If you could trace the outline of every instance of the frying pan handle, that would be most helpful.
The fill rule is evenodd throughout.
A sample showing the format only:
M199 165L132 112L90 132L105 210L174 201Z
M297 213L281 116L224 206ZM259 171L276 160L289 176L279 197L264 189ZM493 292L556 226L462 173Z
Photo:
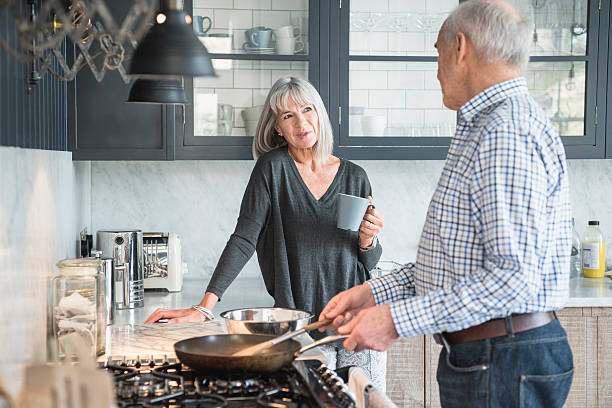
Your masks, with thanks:
M305 346L298 350L296 353L298 356L305 352L306 351L324 344L330 343L342 339L349 337L349 335L332 335L323 338L319 340Z
M272 344L277 344L286 340L297 336L302 334L319 328L320 327L325 326L331 323L333 319L323 319L325 320L315 322L308 325L300 329L291 332L287 332L286 334L279 336L269 341L271 345Z

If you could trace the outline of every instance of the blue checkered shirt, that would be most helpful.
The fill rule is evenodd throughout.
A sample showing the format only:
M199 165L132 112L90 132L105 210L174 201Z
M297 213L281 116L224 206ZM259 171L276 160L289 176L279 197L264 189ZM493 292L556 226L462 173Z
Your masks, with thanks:
M416 262L382 277L369 281L377 304L390 303L392 317L398 334L403 337L459 330L511 314L555 310L563 307L569 295L569 258L571 251L571 216L567 168L564 149L560 138L543 112L529 94L524 78L517 78L492 86L477 95L460 108L456 133L451 143L444 168L430 203L419 244Z

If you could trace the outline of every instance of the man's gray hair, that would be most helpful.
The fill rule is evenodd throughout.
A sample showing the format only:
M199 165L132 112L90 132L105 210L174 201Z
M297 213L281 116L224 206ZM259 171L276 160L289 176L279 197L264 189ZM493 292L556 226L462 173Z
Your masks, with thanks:
M330 157L333 151L333 136L331 124L323 102L317 90L307 81L300 78L287 76L279 79L274 83L267 96L262 114L259 120L252 148L254 158L257 159L260 155L277 148L287 145L286 140L279 135L275 128L278 114L288 110L288 104L289 96L298 106L313 105L318 116L319 122L319 137L313 148L314 160L321 164Z
M474 46L479 56L489 63L503 62L507 64L519 67L523 72L526 68L529 57L532 26L530 20L519 13L515 14L510 8L493 1L481 0L468 0L457 7L446 19L441 29L443 38L446 44L451 44L455 41L455 37L458 32L464 33Z

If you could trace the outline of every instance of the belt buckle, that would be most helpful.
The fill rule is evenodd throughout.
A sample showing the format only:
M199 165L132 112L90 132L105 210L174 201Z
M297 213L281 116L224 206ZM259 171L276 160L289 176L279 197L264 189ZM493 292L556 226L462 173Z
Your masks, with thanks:
M434 333L433 336L435 343L439 345L443 345L442 338L441 334L439 333Z

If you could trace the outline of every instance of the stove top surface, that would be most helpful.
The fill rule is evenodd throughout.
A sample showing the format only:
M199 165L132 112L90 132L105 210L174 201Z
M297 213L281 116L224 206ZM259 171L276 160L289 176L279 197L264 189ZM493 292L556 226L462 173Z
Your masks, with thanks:
M142 359L128 360L124 359L112 359L105 364L104 368L114 376L118 407L229 407L297 407L343 407L350 408L355 406L354 400L343 380L317 360L297 360L288 368L269 374L244 373L222 374L209 374L196 372L183 365L175 359Z

